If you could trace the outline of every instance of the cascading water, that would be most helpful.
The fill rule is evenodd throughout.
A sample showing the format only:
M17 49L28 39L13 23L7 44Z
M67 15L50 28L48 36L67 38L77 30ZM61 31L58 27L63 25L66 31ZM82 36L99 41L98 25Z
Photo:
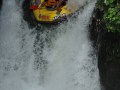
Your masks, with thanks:
M22 15L22 11L21 11L19 6L16 4L15 0L3 0L3 3L0 18L0 73L0 90L100 90L99 75L98 69L97 66L97 62L95 54L93 53L93 49L89 40L88 33L88 26L93 9L95 4L95 0L91 0L87 1L88 3L84 8L82 12L80 12L76 21L71 20L67 23L66 24L62 24L56 28L56 32L49 30L45 30L46 32L41 33L41 32L34 30L29 29L27 23L23 20ZM84 0L80 0L80 3L84 4L85 0Z

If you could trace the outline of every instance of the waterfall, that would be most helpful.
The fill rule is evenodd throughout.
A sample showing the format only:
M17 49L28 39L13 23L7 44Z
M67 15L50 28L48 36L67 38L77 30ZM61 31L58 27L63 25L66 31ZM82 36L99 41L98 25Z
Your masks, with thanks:
M100 90L99 72L97 64L97 58L93 48L89 39L88 25L89 25L91 16L95 5L96 0L79 0L79 3L84 6L80 12L77 18L70 18L67 23L64 23L54 28L50 27L51 28L45 28L44 32L40 32L40 30L30 29L28 28L28 24L24 20L22 16L22 10L21 6L22 0L18 6L18 2L17 4L15 0L3 0L2 9L1 7L0 24L0 90Z

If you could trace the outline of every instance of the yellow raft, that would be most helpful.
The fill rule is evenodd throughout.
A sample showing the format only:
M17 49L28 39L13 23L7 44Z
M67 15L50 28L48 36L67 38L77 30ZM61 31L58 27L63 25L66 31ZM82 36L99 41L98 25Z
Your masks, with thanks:
M34 13L35 19L39 22L48 23L52 23L57 22L66 17L72 14L76 11L77 11L77 10L79 6L79 5L74 4L76 5L69 4L71 5L66 4L66 5L61 8L63 10L59 13L61 14L57 14L57 10L49 10L45 7L40 8L42 9L37 8L33 10L33 15ZM44 0L39 0L41 2L36 2L37 0L32 0L32 4L36 4L39 8L41 4Z

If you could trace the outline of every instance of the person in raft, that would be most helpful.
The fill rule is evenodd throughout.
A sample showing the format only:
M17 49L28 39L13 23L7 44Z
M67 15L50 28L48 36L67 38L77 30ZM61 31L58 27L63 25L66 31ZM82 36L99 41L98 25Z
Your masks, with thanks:
M57 14L58 14L62 11L61 7L62 9L62 6L66 5L67 1L68 0L44 0L44 3L43 1L39 8L40 9L45 6L46 8L55 10L56 9L57 10Z

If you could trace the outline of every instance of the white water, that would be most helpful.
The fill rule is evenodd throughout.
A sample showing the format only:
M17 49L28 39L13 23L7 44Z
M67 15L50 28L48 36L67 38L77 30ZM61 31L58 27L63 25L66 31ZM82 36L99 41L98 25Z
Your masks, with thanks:
M96 57L93 53L93 49L91 46L91 42L89 41L88 34L88 29L87 27L94 7L95 1L93 0L89 0L89 1L88 5L86 5L83 11L79 15L77 21L69 21L67 24L59 26L57 29L58 32L56 33L55 37L50 39L51 40L50 44L46 42L45 42L42 55L39 54L39 50L35 51L37 52L36 54L33 52L35 48L38 49L40 45L37 43L41 43L41 41L36 42L35 44L37 34L34 30L30 30L27 26L26 22L23 20L22 16L22 12L18 10L19 8L15 2L14 0L3 0L3 4L1 12L0 21L0 90L100 90L99 76L99 72L97 66L97 62ZM43 65L36 69L36 64L34 63L37 59L40 61L42 61L38 58L41 57L48 62L47 63L46 65L47 69L44 69ZM46 36L49 34L44 33L39 36L44 39L43 40L48 37ZM84 1L85 0L79 0L83 5Z

